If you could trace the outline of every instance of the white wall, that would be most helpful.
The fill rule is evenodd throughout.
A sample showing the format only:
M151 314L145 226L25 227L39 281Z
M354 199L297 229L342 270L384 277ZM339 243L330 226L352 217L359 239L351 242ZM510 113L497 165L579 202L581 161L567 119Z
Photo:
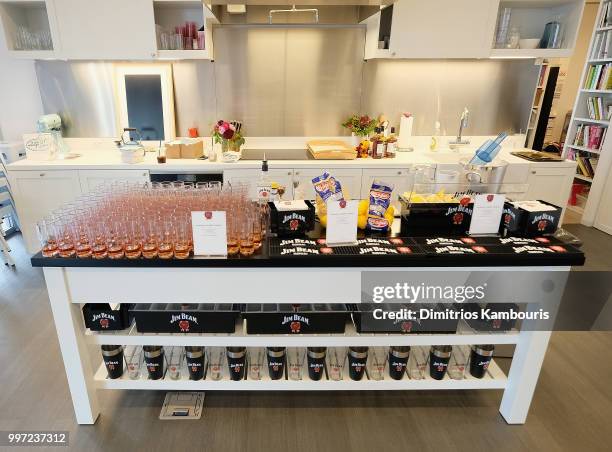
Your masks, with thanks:
M7 141L21 141L22 134L35 130L36 121L42 113L42 107L36 74L33 61L13 59L9 56L4 38L4 34L0 23L0 140Z

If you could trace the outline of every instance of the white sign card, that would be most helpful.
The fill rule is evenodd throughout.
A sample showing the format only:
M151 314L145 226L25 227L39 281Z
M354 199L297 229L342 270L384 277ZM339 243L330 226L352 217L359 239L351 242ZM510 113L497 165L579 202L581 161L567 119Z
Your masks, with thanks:
M501 218L505 201L505 195L495 194L480 194L475 196L472 217L469 231L470 235L487 234L493 234L499 231Z
M194 255L199 256L227 256L227 224L225 211L192 211L192 229L193 237Z
M338 201L327 201L327 217L326 240L326 244L330 246L346 244L353 244L357 242L358 201L349 201L342 200Z
M53 134L49 132L40 133L24 134L23 137L24 146L26 153L26 158L30 160L35 160L39 161L52 160L56 151L55 138Z

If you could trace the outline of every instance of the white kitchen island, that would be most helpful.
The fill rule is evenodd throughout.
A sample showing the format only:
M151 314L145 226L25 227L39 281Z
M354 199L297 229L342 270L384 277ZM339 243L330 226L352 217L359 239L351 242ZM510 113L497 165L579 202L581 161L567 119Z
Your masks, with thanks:
M149 181L152 173L167 173L217 174L228 182L248 182L253 190L260 174L261 162L256 160L227 163L185 159L169 160L164 164L157 164L156 153L147 153L144 163L130 164L122 163L112 139L66 139L72 151L83 155L75 159L48 161L21 160L8 165L8 174L27 247L32 254L40 248L35 231L35 222L62 205L103 183L118 180ZM285 198L300 196L314 198L311 180L328 169L340 180L352 198L366 198L374 178L394 184L395 195L411 189L410 169L417 165L435 165L438 170L459 170L459 160L473 153L473 149L490 137L471 137L472 145L457 152L448 150L429 151L428 137L415 137L415 152L398 152L394 159L317 160L269 160L269 177L287 188ZM571 161L555 162L532 162L510 155L511 150L520 150L520 135L516 140L508 139L498 158L509 162L503 183L527 186L520 199L540 199L564 207L569 196L577 163ZM259 149L305 149L306 137L249 138L244 148Z

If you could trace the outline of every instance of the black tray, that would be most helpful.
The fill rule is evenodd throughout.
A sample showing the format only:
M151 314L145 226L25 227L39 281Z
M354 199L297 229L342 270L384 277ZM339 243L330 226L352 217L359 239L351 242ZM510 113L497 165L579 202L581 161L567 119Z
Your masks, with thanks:
M302 304L298 305L284 304L246 304L243 309L243 316L246 320L247 334L299 334L332 333L344 333L346 323L349 313L345 305L341 304Z
M376 304L370 303L353 304L353 309L352 316L357 332L362 333L386 333L407 334L414 333L418 334L435 333L441 333L452 334L456 333L458 323L458 319L419 319L419 309L432 309L439 311L446 309L453 310L452 304L418 303L411 304L387 303ZM377 308L387 312L392 311L398 311L405 309L416 311L416 319L378 319L374 317L374 312Z
M136 321L137 332L146 333L235 333L235 324L240 312L237 305L229 304L191 304L187 305L175 304L137 304L129 311Z
M119 305L119 309L112 309L109 303L88 303L83 306L82 310L85 326L93 331L113 331L126 329L130 326L131 322L129 315L129 310L132 305L123 303Z
M327 247L324 239L315 240L309 239L270 239L269 244L269 254L273 257L285 257L289 258L298 257L302 258L306 256L360 256L383 255L408 256L422 254L421 248L415 245L411 238L399 238L366 237L358 239L357 244L343 246Z

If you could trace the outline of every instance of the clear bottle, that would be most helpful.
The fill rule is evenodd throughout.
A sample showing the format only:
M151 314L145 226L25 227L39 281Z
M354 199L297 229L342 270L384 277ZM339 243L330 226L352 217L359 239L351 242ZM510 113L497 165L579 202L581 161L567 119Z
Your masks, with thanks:
M272 188L272 183L269 178L268 171L268 162L264 159L262 162L262 167L260 177L258 182L257 187L258 200L260 205L266 205L271 200Z
M382 147L380 141L381 139L380 130L377 126L377 128L375 128L375 133L371 139L372 143L371 150L371 157L375 159L377 159L381 158L382 152Z
M391 127L390 130L390 134L385 143L385 150L384 157L387 158L395 158L396 154L396 148L397 138L395 134L395 127Z
M430 147L430 151L436 151L438 148L440 143L441 129L441 125L439 121L436 121L434 127L435 130L431 140Z

